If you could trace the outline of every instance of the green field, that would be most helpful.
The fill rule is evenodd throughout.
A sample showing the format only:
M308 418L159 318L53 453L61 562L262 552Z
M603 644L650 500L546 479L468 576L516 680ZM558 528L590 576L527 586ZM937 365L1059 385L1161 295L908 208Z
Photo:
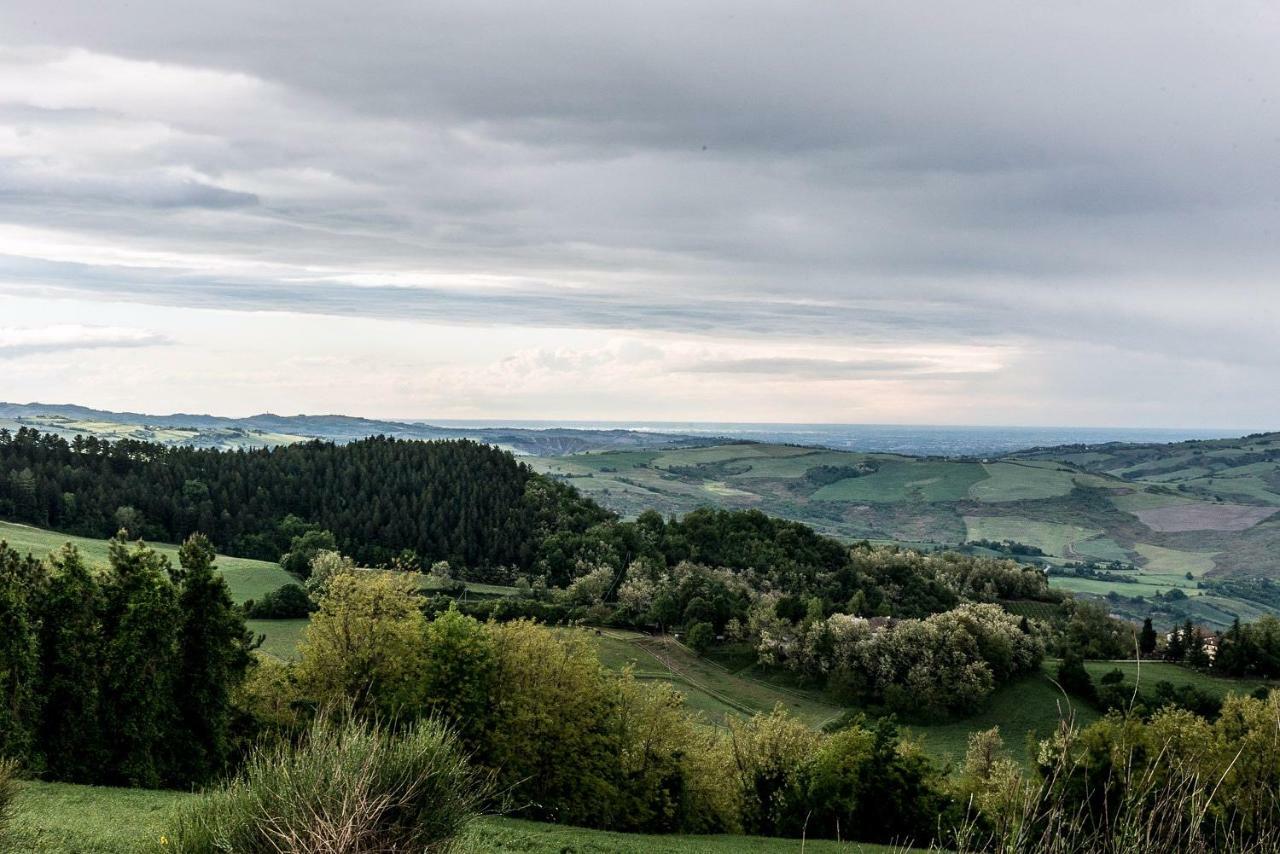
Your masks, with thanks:
M1093 539L1101 535L1101 531L1070 524L1036 521L1022 518L1005 516L966 516L964 520L971 540L986 539L996 541L1010 540L1040 548L1047 554L1062 557L1071 557L1073 544Z
M1066 495L1075 487L1074 476L1070 471L1063 472L1058 465L1051 463L1012 463L1003 462L983 464L989 477L974 484L970 490L971 497L981 501L992 503L1043 499Z
M164 851L161 843L176 808L194 796L183 792L94 787L51 783L25 783L20 789L11 836L0 841L7 854L135 854L142 851ZM875 854L897 850L879 846L792 840L783 840L736 836L658 836L612 833L489 816L480 818L465 831L458 848L459 854L486 854L490 852L520 852L524 854L724 854L731 852L814 852L820 854L839 852Z
M260 598L265 594L296 580L276 564L262 561L218 555L217 567L226 579L234 599L238 602ZM107 563L107 541L73 536L8 522L0 522L0 539L8 542L11 547L21 552L29 552L41 557L69 542L75 545L89 563L100 565ZM148 543L154 549L167 556L176 564L178 547L172 544Z
M742 674L737 674L706 658L702 658L669 637L653 638L636 633L626 633L608 629L594 636L602 664L613 669L631 667L636 677L670 682L685 694L686 707L705 715L709 723L722 724L727 714L742 717L771 711L780 704L794 717L815 729L839 716L841 708L810 692L795 691Z
M305 619L246 620L246 625L255 637L261 635L265 637L260 651L281 660L289 661L296 660L298 656L298 646L302 638L302 634L309 621Z
M963 760L969 735L998 726L1006 747L1013 756L1029 766L1030 758L1026 752L1026 739L1029 733L1036 740L1050 737L1063 719L1073 720L1077 725L1086 726L1098 718L1097 712L1085 705L1064 696L1051 681L1041 676L1035 676L1000 687L992 696L986 709L976 715L957 722L909 727L910 732L922 739L927 753L938 759L958 764Z
M1248 694L1261 687L1280 687L1280 683L1249 679L1236 679L1217 676L1174 663L1159 661L1125 661L1115 662L1091 661L1086 663L1086 668L1095 682L1107 673L1115 669L1122 670L1130 686L1137 679L1143 689L1152 689L1158 681L1167 681L1177 686L1189 685L1219 699L1223 698L1229 693ZM1046 671L1056 669L1057 661L1046 663Z
M988 476L983 466L975 463L891 460L882 462L875 473L842 480L819 489L813 496L814 501L863 501L881 503L958 501L968 497L971 488Z
M602 663L617 670L630 665L638 677L668 680L685 693L687 708L704 713L713 724L726 716L771 711L778 702L800 720L816 728L839 717L844 710L811 692L792 690L767 680L750 668L733 672L668 640L658 641L634 634L623 635L604 629L596 638ZM1037 739L1048 737L1058 725L1065 711L1071 711L1077 723L1086 725L1098 717L1092 709L1069 703L1047 678L1033 677L998 689L984 710L967 719L939 724L910 726L909 731L922 740L925 751L939 762L956 764L962 759L970 733L999 726L1011 754L1025 760L1025 740L1029 732ZM661 658L649 653L655 649Z

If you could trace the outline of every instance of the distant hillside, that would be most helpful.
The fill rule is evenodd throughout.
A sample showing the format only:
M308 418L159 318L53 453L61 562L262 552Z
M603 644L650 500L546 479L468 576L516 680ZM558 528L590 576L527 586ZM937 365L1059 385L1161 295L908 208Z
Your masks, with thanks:
M666 513L682 513L699 506L749 507L810 524L821 531L850 540L869 539L1009 555L1045 565L1053 574L1054 587L1111 598L1113 611L1135 617L1153 614L1165 623L1188 616L1215 627L1280 609L1280 433L1243 439L1161 445L1110 445L1043 449L986 461L925 458L761 444L736 444L702 448L586 453L533 461L536 470L564 479L605 506L629 516L651 507Z
M561 455L593 450L659 447L697 447L716 443L716 439L646 431L598 429L478 427L444 427L425 424L334 415L289 415L261 414L239 419L199 414L156 415L98 410L75 405L30 403L18 404L0 402L0 428L32 427L70 439L77 435L155 442L171 446L184 445L203 448L242 449L286 445L317 438L342 443L379 435L403 439L435 440L464 438L494 445L521 455Z

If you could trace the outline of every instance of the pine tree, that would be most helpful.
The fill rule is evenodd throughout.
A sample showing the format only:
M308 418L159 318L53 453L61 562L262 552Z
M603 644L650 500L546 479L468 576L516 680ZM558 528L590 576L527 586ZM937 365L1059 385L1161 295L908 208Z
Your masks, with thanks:
M1170 634L1170 638L1166 647L1165 656L1167 660L1176 662L1181 661L1185 658L1186 652L1186 645L1189 635L1185 634L1183 627L1175 627Z
M214 572L214 549L206 536L198 534L189 538L179 549L181 587L178 602L181 624L179 643L181 656L174 688L174 702L178 719L175 734L176 773L183 782L204 782L225 768L231 749L230 726L232 714L231 691L242 678L250 662L249 651L252 639L240 612L234 605L224 579Z
M1142 628L1139 635L1139 649L1143 657L1148 657L1155 651L1157 644L1157 635L1153 625L1152 619L1149 617L1144 620Z
M29 600L29 592L38 575L39 567L30 557L24 558L0 540L0 757L30 758L37 700L37 640Z
M103 589L103 670L101 706L104 740L109 752L106 778L101 782L154 788L169 780L172 761L168 737L174 724L173 688L177 670L177 644L181 623L168 559L139 542L131 549L120 535L109 543L110 575Z
M1207 667L1210 662L1206 651L1203 633L1198 627L1192 631L1187 647L1186 661L1192 667L1202 668Z
M46 772L53 779L75 782L97 782L102 774L105 754L99 715L101 656L99 621L101 598L98 582L75 548L69 545L50 556L51 573L47 586L39 601L41 625L40 640L40 677L43 690L41 718L37 733Z

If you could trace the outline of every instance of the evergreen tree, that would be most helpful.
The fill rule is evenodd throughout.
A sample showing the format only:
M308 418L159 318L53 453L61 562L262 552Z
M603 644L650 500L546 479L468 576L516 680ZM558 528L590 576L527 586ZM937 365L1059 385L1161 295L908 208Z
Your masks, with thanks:
M1143 657L1148 657L1155 651L1157 644L1157 635L1152 623L1152 619L1149 617L1144 620L1142 628L1139 635L1139 649Z
M105 749L102 737L100 713L101 643L99 620L101 597L98 582L75 548L69 545L50 556L50 576L39 604L41 620L40 645L40 674L43 691L38 741L44 757L45 772L53 779L75 782L97 782L103 770Z
M1189 639L1189 631L1185 635L1183 627L1176 627L1171 631L1169 640L1166 647L1165 656L1166 660L1177 662L1184 660L1186 653L1186 646Z
M173 763L171 735L175 717L173 688L178 669L178 649L181 621L168 559L139 542L131 549L121 535L109 543L110 574L103 589L103 671L101 705L103 730L108 753L106 783L154 788L169 780Z
M38 565L30 557L24 558L0 540L0 757L30 757L36 713L38 648L35 627L29 602L29 591L39 576Z
M225 768L230 752L231 691L243 677L250 662L249 651L252 641L241 614L232 601L225 580L214 572L214 550L206 536L198 534L189 538L179 549L181 587L177 602L181 623L179 642L181 659L174 687L174 703L178 718L175 734L176 771L181 780L203 782Z
M1220 640L1218 652L1214 664L1216 669L1229 676L1240 676L1248 672L1248 655L1245 646L1245 639L1239 617L1235 617L1231 626L1223 635Z
M1191 632L1187 647L1186 662L1193 667L1201 668L1208 667L1210 662L1206 651L1203 633L1199 628L1194 628Z

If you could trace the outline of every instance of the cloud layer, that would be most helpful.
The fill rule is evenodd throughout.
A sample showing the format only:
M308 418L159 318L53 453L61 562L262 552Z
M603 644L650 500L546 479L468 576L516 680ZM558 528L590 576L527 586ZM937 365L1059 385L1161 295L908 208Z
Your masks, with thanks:
M654 406L672 417L1262 426L1280 421L1280 403L1268 391L1280 350L1280 10L1263 3L1180 2L1153 9L1103 3L259 4L247 0L180 8L148 0L108 12L91 4L6 3L0 8L0 301L21 302L31 324L55 325L94 306L130 305L139 322L172 338L172 375L152 378L152 408L176 408L177 374L199 369L209 403L202 408L240 409L239 369L211 349L218 340L256 365L301 358L299 395L284 380L259 379L306 410L360 408L306 364L373 360L398 372L372 414L612 417L617 383L646 371ZM417 378L448 364L452 374L495 378L533 353L620 351L656 339L664 355L639 362L585 359L542 414L510 391L462 403L423 391ZM438 337L377 333L378 323L469 329L466 354L443 349ZM245 318L271 312L301 331L283 343L244 338ZM400 342L391 357L371 341L325 333L333 318L368 320L369 334ZM87 390L64 382L42 397L68 399Z

